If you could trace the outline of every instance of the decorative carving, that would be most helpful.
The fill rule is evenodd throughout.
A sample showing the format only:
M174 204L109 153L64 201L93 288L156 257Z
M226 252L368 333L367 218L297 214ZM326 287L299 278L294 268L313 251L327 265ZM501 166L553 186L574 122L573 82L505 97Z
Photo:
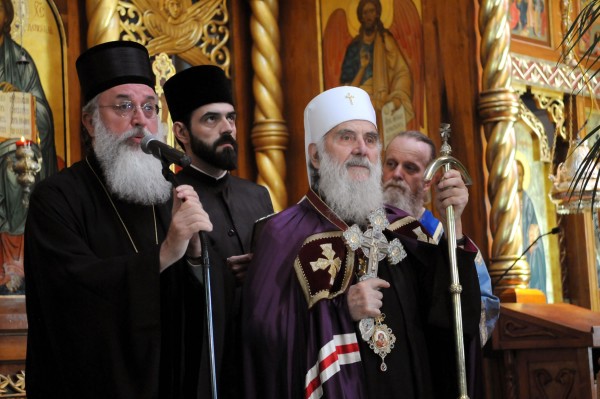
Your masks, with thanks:
M569 398L576 380L576 369L561 368L553 379L551 372L546 369L535 369L531 371L533 384L532 391L533 397L547 398L552 397ZM557 393L561 393L558 396Z
M151 56L162 52L173 55L177 55L192 65L213 64L221 66L229 76L230 53L226 45L230 35L227 25L229 20L225 0L201 0L192 4L191 0L169 0L161 1L159 5L149 0L131 0L135 8L132 14L128 14L123 22L141 21L141 25L136 24L130 25L129 37L125 36L125 40L135 40L139 36L140 42L146 46ZM122 1L123 5L128 4Z
M143 17L136 5L129 2L119 1L117 8L117 14L119 18L120 36L123 40L135 41L145 45L151 38L148 33L143 24Z
M165 53L161 53L157 55L152 63L152 69L156 79L155 90L161 102L161 107L160 118L162 122L168 125L168 132L169 144L172 145L175 140L171 131L171 126L169 125L168 110L166 104L166 100L164 96L163 83L176 73L176 70L169 56Z
M124 40L135 41L146 46L151 56L164 52L169 55L177 55L191 65L213 64L222 67L228 76L231 59L227 44L230 34L227 25L229 18L225 0L201 0L192 4L191 0L132 0L128 1L104 0L87 0L86 6L89 24L88 37L88 46L112 40Z
M545 162L551 162L552 158L547 136L543 125L539 118L528 108L522 100L519 100L519 118L526 124L530 127L537 137L540 143L540 161Z
M502 335L511 338L531 338L535 339L541 337L558 338L558 336L551 331L542 328L538 326L533 325L529 323L522 323L518 321L514 320L507 320L502 323Z
M118 0L86 0L86 13L88 23L87 42L88 47L105 42L118 40L120 35L119 28L119 16L117 13Z
M512 74L512 78L515 83L536 87L553 90L568 94L577 93L584 96L589 96L591 91L595 97L600 97L600 81L597 76L592 77L586 76L582 70L573 68L567 65L513 53L511 54Z
M556 126L555 134L560 134L561 137L566 140L568 139L564 125L565 121L565 116L564 112L565 108L562 93L555 93L551 94L532 90L533 97L537 107L546 110L550 119Z
M25 381L25 371L21 371L13 376L9 375L4 375L0 374L0 398L26 398Z
M518 399L517 390L519 381L518 380L518 373L517 375L515 356L513 351L508 351L508 350L504 352L505 368L506 398L511 399Z
M491 205L489 225L493 239L489 270L493 280L499 277L517 260L516 267L500 281L496 287L497 292L509 287L526 286L529 280L530 270L526 261L521 260L517 261L522 244L520 204L517 188L518 179L515 158L516 139L514 129L514 123L519 110L518 97L511 87L511 57L509 52L510 36L510 28L508 24L508 0L480 0L479 29L481 36L480 58L483 69L482 80L482 90L479 102L479 114L483 122L485 135L487 140L486 165L489 172L487 194Z
M557 224L561 227L560 231L558 235L559 249L560 269L561 281L563 300L568 303L570 303L571 297L569 287L570 286L569 281L568 265L567 252L567 242L564 225L565 225L565 216L558 213L557 218Z
M278 0L249 0L252 11L250 23L251 34L253 39L252 56L252 63L254 70L253 89L256 102L255 113L255 122L252 132L252 142L254 146L258 169L258 183L263 185L269 190L275 211L279 211L287 206L287 193L285 185L286 170L285 153L288 142L288 132L283 116L283 97L281 83L281 61L279 55L280 38L277 21L278 11Z

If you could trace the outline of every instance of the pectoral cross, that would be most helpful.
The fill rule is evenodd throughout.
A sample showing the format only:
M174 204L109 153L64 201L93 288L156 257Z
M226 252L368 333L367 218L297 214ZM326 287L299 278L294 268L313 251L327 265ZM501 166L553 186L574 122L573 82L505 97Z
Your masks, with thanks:
M370 227L363 233L356 224L347 229L343 234L346 244L354 251L361 247L368 259L368 263L366 271L360 278L361 281L371 278L377 277L379 261L383 260L387 256L390 263L395 265L407 256L404 248L397 238L388 243L383 231L389 224L384 210L380 208L371 213L369 216ZM374 328L374 320L370 318L360 320L359 327L362 337L365 341L369 340L373 334Z

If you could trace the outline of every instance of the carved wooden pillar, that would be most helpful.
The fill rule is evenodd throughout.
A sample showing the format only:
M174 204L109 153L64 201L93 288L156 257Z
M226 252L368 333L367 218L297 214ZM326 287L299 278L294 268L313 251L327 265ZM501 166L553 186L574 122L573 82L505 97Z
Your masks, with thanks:
M288 142L288 134L287 127L283 118L283 97L281 85L281 62L279 53L280 37L277 21L279 7L277 0L249 0L252 11L250 26L253 41L252 56L252 63L255 75L253 81L253 90L256 103L254 115L254 126L252 130L252 140L255 150L258 173L257 182L265 186L269 190L275 211L279 211L287 207L287 193L285 184L286 170L285 153Z
M88 21L87 44L88 48L98 44L110 41L114 41L119 39L119 18L117 14L117 10L118 0L86 0L86 16Z
M489 173L487 187L487 193L491 207L489 219L489 224L493 240L491 251L489 271L493 281L515 262L520 254L522 243L520 203L517 191L518 177L515 159L515 148L516 142L514 126L519 107L517 95L511 87L511 64L509 51L510 37L510 28L508 22L508 0L482 0L480 4L479 27L481 38L482 89L479 101L479 114L482 120L487 141L486 158L486 165ZM511 272L504 277L497 286L498 291L504 288L527 285L530 274L529 266L525 260L519 260Z

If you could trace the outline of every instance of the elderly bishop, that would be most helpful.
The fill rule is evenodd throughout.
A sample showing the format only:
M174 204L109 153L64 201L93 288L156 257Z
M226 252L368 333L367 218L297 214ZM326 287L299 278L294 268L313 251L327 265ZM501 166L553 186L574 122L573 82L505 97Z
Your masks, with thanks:
M381 189L380 135L377 130L375 112L367 93L359 88L346 86L328 90L315 97L305 109L305 150L310 186L308 193L300 202L270 219L263 228L246 280L243 305L245 397L276 398L381 398L396 397L400 391L403 398L456 398L458 382L455 375L451 301L448 289L450 282L446 245L434 245L419 222L400 209L384 206ZM467 340L477 335L480 310L479 290L476 271L472 265L477 249L468 246L457 249L462 294L463 324Z

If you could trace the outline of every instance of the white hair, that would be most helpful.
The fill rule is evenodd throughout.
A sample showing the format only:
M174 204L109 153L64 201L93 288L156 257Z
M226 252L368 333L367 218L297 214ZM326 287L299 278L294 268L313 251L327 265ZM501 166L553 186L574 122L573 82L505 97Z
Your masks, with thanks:
M98 110L93 113L93 123L95 135L93 144L93 148L104 173L109 192L126 201L146 205L159 204L164 203L170 198L172 189L171 184L162 176L162 165L159 160L143 152L139 145L131 145L126 141L141 131L145 134L152 134L146 129L139 127L134 128L118 136L109 130L101 120ZM164 128L159 121L157 136L161 140L165 139Z
M336 215L349 224L356 223L364 227L368 222L368 217L370 213L383 205L383 197L381 187L382 168L379 156L373 165L366 156L354 156L343 163L339 163L331 157L325 148L323 138L317 144L317 150L320 158L320 166L318 170L318 191L326 203ZM363 181L356 181L349 176L348 166L363 166L369 169L369 177Z
M383 183L383 198L385 203L400 209L408 213L415 218L419 218L423 208L424 198L425 194L422 185L417 193L413 193L407 183L404 181L393 179L391 179Z

